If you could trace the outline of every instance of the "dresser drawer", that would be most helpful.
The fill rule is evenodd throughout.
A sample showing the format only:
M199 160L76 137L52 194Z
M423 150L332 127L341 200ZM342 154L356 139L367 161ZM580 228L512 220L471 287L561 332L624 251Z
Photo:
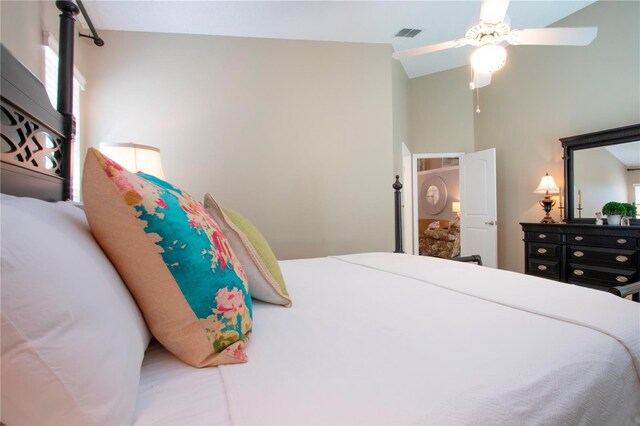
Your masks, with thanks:
M526 242L527 250L527 256L536 257L554 260L555 259L559 259L559 256L562 249L562 245L556 244L552 244L536 242Z
M583 245L605 247L634 249L636 248L637 242L635 237L629 237L607 236L582 234L576 233L578 234L567 234L566 239L567 243L574 245L578 244Z
M527 240L551 243L562 242L562 235L558 233L544 232L526 232L525 237Z
M592 284L605 287L610 287L628 284L638 281L638 269L626 269L610 268L569 262L568 278L568 282L578 284L583 283Z
M521 223L524 236L524 255L525 273L537 276L606 291L614 287L640 282L640 226L600 226L586 223L564 223L554 224L532 223Z
M568 252L568 258L570 262L583 262L594 265L609 266L624 268L636 268L638 260L637 252L633 250L620 249L602 248L574 245L570 245Z
M560 262L558 261L534 258L528 258L528 272L529 274L556 280L560 280Z

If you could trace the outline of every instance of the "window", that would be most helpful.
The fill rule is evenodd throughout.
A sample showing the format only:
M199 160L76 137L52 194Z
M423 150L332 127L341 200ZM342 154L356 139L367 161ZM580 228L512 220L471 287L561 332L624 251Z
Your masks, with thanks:
M73 100L72 112L76 120L76 135L73 156L73 192L72 197L75 202L80 200L80 151L81 140L80 99L80 92L84 90L85 80L78 70L74 66ZM53 106L57 108L58 72L58 42L47 32L43 32L44 56L44 85L50 100Z

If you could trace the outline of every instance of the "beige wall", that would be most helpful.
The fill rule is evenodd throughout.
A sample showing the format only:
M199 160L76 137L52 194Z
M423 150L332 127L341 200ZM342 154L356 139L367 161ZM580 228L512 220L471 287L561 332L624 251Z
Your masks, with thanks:
M400 62L391 58L392 76L393 116L393 137L394 167L393 166L394 175L400 175L402 179L402 142L408 145L409 137L409 80ZM393 50L389 49L389 58Z
M633 203L638 203L638 212L640 215L640 200L636 200L635 195L635 189L634 185L640 185L640 170L633 170L626 173L627 186L628 190L627 196L628 202Z
M20 61L39 78L43 80L44 57L42 45L42 31L49 31L57 37L58 31L58 21L54 2L45 3L36 1L15 1L1 0L0 5L1 36L0 40L14 55Z
M410 80L409 111L409 148L414 154L429 153L474 152L474 131L473 100L472 93L469 89L469 70L467 66Z
M105 47L90 52L87 79L93 83L88 98L88 142L92 147L104 142L134 142L160 147L166 177L199 199L208 191L224 206L246 215L262 230L279 258L294 258L367 251L388 251L393 249L393 208L392 204L393 136L392 70L389 47L385 45L297 41L102 31Z
M526 221L538 222L544 214L538 204L540 196L532 192L546 171L564 188L562 150L558 138L637 123L640 118L640 1L600 1L568 17L553 26L580 26L595 25L599 27L598 37L587 47L512 46L508 50L508 61L506 67L495 74L491 85L481 91L481 113L475 119L475 150L497 147L498 210L499 230L499 266L508 270L524 271L522 234L519 222ZM553 215L557 220L558 212L554 209Z
M43 31L50 32L55 39L59 39L59 11L53 1L29 1L1 0L0 5L0 40L12 53L20 61L40 79L44 80L44 68ZM84 73L85 64L84 60L85 56L86 40L82 40L76 35L75 52L74 58L76 67ZM80 24L76 22L76 34Z

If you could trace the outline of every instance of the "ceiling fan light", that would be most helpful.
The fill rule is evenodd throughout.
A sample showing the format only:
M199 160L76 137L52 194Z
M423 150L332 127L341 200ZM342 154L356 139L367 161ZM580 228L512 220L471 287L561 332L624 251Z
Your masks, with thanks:
M478 48L471 56L471 63L475 72L480 73L491 73L500 69L506 62L507 53L505 47L495 44L488 44Z

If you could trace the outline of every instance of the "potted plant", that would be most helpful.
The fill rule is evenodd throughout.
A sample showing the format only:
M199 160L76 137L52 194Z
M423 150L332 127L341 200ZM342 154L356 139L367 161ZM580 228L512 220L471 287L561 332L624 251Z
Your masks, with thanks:
M607 225L620 225L621 217L627 213L627 207L622 203L612 201L605 204L602 209L602 213L607 216Z
M637 208L635 204L633 203L622 203L625 208L625 212L622 219L622 224L628 226L630 223L630 219L635 219L637 214Z
M630 218L635 218L637 214L637 208L635 204L631 203L624 203L623 205L625 206L626 210L624 216Z

